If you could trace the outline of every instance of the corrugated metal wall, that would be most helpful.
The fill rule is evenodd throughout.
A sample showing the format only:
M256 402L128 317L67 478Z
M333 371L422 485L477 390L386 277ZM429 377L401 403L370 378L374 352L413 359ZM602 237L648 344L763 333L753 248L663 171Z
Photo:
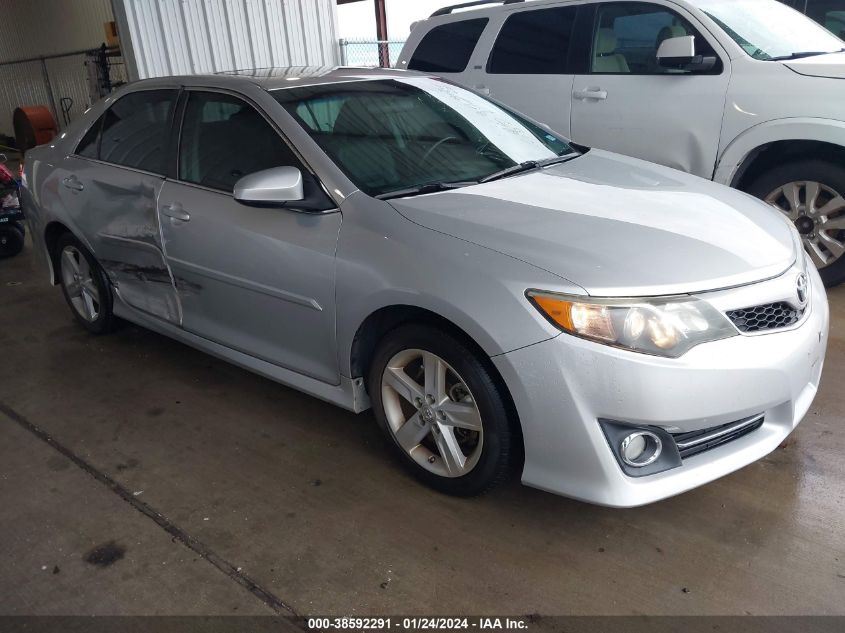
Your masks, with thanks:
M114 0L114 7L130 77L145 78L149 77L277 66L325 66L338 64L337 14L335 0ZM127 34L131 44L127 47Z
M40 56L98 47L104 40L104 23L113 20L111 0L0 0L0 61Z
M104 41L104 23L113 20L111 0L0 0L0 62L96 48ZM40 62L29 62L22 64L0 66L0 132L12 135L12 110L21 105L50 105ZM88 104L87 72L81 55L46 61L47 70L51 78L57 108L62 97L72 98L74 103L70 116L77 116Z

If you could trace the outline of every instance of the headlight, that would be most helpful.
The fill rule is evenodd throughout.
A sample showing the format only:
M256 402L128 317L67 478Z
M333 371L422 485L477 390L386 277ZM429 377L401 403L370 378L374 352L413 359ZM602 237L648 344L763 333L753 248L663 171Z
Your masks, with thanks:
M530 289L526 294L537 309L556 326L567 333L598 342L643 353L678 358L696 345L737 335L737 331L725 316L705 301L686 296L679 297L610 299L563 295Z

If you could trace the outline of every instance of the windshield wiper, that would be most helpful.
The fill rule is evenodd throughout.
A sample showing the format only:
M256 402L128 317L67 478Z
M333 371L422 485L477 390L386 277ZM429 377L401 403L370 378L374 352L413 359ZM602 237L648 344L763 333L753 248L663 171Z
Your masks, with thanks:
M555 164L565 162L580 155L576 151L565 155L543 160L529 160L493 173L480 179L478 183L484 183L500 179L506 177L538 169Z
M375 198L382 200L386 200L394 198L407 197L432 193L454 189L474 184L477 184L472 181L438 181L398 190L391 191L376 195Z
M480 179L478 183L484 183L500 179L509 176L537 169L541 166L540 162L535 160L529 160L493 173Z
M786 55L773 57L768 61L778 61L798 59L815 56L838 53L839 52L845 52L845 48L834 51L813 51L797 52Z

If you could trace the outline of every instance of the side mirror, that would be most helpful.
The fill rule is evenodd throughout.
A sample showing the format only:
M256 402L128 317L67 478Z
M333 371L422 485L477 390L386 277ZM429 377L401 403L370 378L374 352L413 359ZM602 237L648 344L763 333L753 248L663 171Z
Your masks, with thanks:
M656 54L658 65L663 68L696 72L705 72L713 68L716 64L716 58L712 56L703 56L695 54L695 36L691 35L672 37L662 41Z
M233 195L234 199L245 204L260 206L271 206L291 202L304 200L304 188L302 175L299 169L295 167L275 167L250 174L243 177L235 183Z

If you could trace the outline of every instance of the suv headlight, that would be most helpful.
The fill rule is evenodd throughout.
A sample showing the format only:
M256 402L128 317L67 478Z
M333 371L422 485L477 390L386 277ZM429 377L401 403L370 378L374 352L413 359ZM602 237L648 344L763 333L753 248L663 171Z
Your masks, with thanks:
M528 290L526 295L535 307L553 324L567 333L601 343L643 353L674 358L680 357L696 345L737 335L737 330L725 316L705 301L688 296L620 299L610 299L565 295L537 290Z

